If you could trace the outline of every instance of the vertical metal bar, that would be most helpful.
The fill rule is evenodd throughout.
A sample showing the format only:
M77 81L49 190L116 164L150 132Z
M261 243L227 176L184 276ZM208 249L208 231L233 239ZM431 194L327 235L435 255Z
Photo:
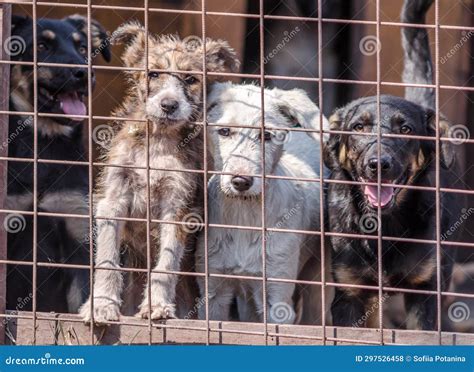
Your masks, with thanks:
M322 0L317 0L318 12L318 76L319 80L318 87L320 118L320 187L320 229L321 235L320 242L321 250L320 254L321 258L321 296L322 331L323 345L326 345L326 315L325 311L326 307L326 301L325 296L326 284L325 269L326 271L325 258L325 220L324 205L325 201L324 196L324 172L323 151L324 143L323 134L324 136L323 127L323 50L322 45L323 41L322 34L323 30L322 25Z
M5 42L10 35L11 29L11 5L7 4L0 5L0 33L1 43L0 56L2 60L8 60L9 56L5 49ZM0 67L0 110L9 110L10 65L5 64ZM5 114L0 115L0 144L3 144L0 148L0 156L6 157L8 154L7 140L9 133L9 115ZM6 310L6 293L7 265L3 263L0 267L0 314L5 314ZM7 233L5 229L0 229L0 259L7 260ZM3 161L0 166L0 181L2 185L7 185L8 165L8 161ZM0 345L5 343L5 321L0 321ZM4 209L4 203L7 193L6 187L0 187L0 206ZM3 222L3 217L0 221Z
M203 84L203 112L202 116L203 128L202 126L203 134L203 163L204 175L203 186L204 208L204 226L205 270L205 304L206 326L206 344L210 345L210 333L209 310L209 273L208 250L208 204L207 182L208 174L207 151L207 132L208 128L207 115L207 81L206 48L206 1L202 0L201 5L202 15L201 13L203 54L202 58L203 78L202 84Z
M32 279L32 298L33 334L32 344L36 345L37 311L37 228L38 222L37 183L38 161L38 80L38 76L37 71L38 67L37 52L37 0L33 0L32 8L33 18L33 101L33 129L34 133L33 154L33 235L33 256Z
M261 211L262 248L262 274L263 278L262 283L263 309L264 337L265 345L268 345L268 335L267 292L266 258L266 244L265 233L266 229L265 208L265 142L264 138L265 126L265 109L264 105L265 99L264 100L265 79L264 75L265 71L264 66L265 66L264 59L264 0L259 0L259 21L260 53L260 75L261 97L261 123L260 127L261 145L262 160L261 158L262 176L262 188Z
M149 159L150 155L149 148L150 143L149 122L148 117L146 120L146 180L147 178L146 187L147 202L146 211L146 230L147 238L146 236L147 254L147 277L148 305L149 309L148 318L148 322L149 344L152 345L152 323L151 316L152 312L151 301L151 269L152 271L151 263L152 257L151 253L150 224L151 215L150 211L151 207L150 182L150 163ZM149 17L148 6L149 8L148 0L144 0L144 15L145 37L145 78L147 82L145 96L144 95L145 105L149 92L149 85L148 72L149 68L148 64L149 58L149 22L148 15Z
M381 110L380 105L381 83L381 60L380 55L381 49L379 46L381 42L380 39L380 0L376 0L376 63L377 99L377 120L378 124L377 129L377 157L380 165L377 168L377 198L378 202L377 215L378 226L377 233L378 237L377 241L378 277L378 303L380 340L380 344L383 345L384 341L383 328L383 306L382 299L383 293L382 289L383 283L382 247L382 217L380 201L381 199L381 168L380 164L381 154Z
M440 89L439 72L439 20L439 0L435 0L435 109L436 131L435 167L436 176L435 177L436 191L435 195L436 213L436 252L437 270L436 274L437 278L437 309L438 341L440 346L442 343L442 331L441 302L441 245L440 241L441 237L441 231L440 220L441 216L440 205L440 160L441 152L439 123L440 115L440 110L439 93Z
M93 131L92 126L92 59L92 44L91 15L92 11L91 6L91 0L87 0L87 44L88 56L87 60L88 76L88 163L89 161L88 170L88 176L89 182L88 186L89 200L89 247L90 253L89 257L90 263L90 270L89 274L90 282L90 296L91 316L90 335L91 345L94 344L94 303L94 267L93 222L93 160L93 144L92 135Z

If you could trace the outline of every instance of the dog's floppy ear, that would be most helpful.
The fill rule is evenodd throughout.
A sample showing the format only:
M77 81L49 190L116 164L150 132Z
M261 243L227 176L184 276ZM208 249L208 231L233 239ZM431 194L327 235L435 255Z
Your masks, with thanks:
M32 20L30 17L21 15L12 15L11 22L12 31L16 31L17 30L21 27L27 25L32 24Z
M440 150L441 154L440 155L441 159L440 163L442 167L447 169L451 167L455 160L455 153L452 142L444 140L445 141L441 141ZM436 113L431 109L426 109L425 118L427 129L428 135L432 137L436 136ZM439 121L439 125L440 137L449 137L451 133L449 133L451 125L444 117L440 116ZM436 150L434 141L423 141L422 148L426 149L427 154L426 154L429 159L432 159L435 154Z
M325 164L328 168L332 170L339 169L347 160L347 151L345 145L341 143L341 135L336 133L331 133L329 136L329 140L325 142L323 153L323 159ZM342 119L343 115L342 110L338 110L330 117L329 122L329 130L340 131L342 128Z
M95 55L101 53L104 59L109 63L111 59L110 42L108 34L104 27L97 21L91 18L91 43L93 50L90 55ZM88 32L88 24L87 17L78 14L74 14L63 19L65 21L70 23L80 32L87 36Z
M26 38L32 35L33 22L31 18L27 16L17 15L12 15L11 24L11 34L13 35L13 39L9 40L5 40L4 50L11 53L9 53L12 60L22 60L26 51L25 38ZM19 71L20 66L17 66L12 70L12 74L15 70Z
M306 129L321 130L320 121L321 120L320 111L317 105L310 99L305 91L301 89L294 89L287 91L274 88L273 92L278 100L278 110L289 122L291 127L301 127ZM307 132L307 134L319 143L320 139L320 133L312 132ZM329 129L329 124L325 116L322 116L323 124L323 129ZM325 134L323 139L327 140L327 134Z
M222 40L215 40L206 38L206 64L208 71L217 72L237 72L239 68L240 64L235 51L226 41ZM202 50L202 46L200 49Z
M122 60L127 67L133 67L138 66L139 62L143 61L145 49L145 42L146 32L144 27L138 21L132 21L122 25L116 30L113 32L111 41L113 45L123 44L125 45L125 49L122 55Z

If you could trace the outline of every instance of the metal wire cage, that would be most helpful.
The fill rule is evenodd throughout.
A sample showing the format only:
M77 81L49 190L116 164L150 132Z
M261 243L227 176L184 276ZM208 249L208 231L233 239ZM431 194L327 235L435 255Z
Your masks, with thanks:
M0 143L9 144L8 119L13 114L31 117L31 124L34 129L33 159L8 157L8 145L0 147L1 172L3 185L7 185L7 164L13 161L33 164L33 209L28 211L6 207L7 187L0 188L1 211L4 219L11 215L30 216L33 222L32 260L20 261L7 260L7 228L0 230L0 315L3 319L0 328L0 338L4 343L27 344L95 344L100 343L147 344L166 343L283 345L288 344L474 344L471 309L474 296L474 274L471 268L473 241L469 232L458 242L443 236L440 225L440 199L442 192L463 195L470 201L474 179L470 174L469 145L474 143L469 137L468 111L472 113L473 88L470 83L474 69L469 52L464 52L461 63L468 66L450 82L443 82L453 68L443 70L448 54L454 55L462 48L468 49L474 29L471 18L466 24L446 24L447 15L440 10L451 8L447 0L436 0L432 12L435 22L420 26L429 30L434 52L434 84L409 84L388 80L395 72L385 70L383 53L394 56L383 40L393 34L398 41L400 27L421 27L416 24L405 24L390 18L384 11L388 3L381 0L351 2L353 7L368 8L366 12L354 12L351 18L326 17L324 9L331 6L331 1L314 0L315 14L275 14L263 0L251 0L239 9L234 3L205 1L184 3L162 2L150 0L137 1L131 4L86 0L79 2L55 2L10 0L1 3L2 44L0 65L2 69L1 122ZM105 92L99 97L93 93L92 70L98 75L97 89L108 80L113 80L112 90L126 85L119 77L121 72L133 70L149 72L148 64L142 69L96 63L92 58L92 18L109 19L117 26L132 16L141 19L147 32L167 33L179 17L192 17L203 41L214 25L223 19L254 26L255 65L252 69L244 58L251 58L242 46L239 50L246 71L237 73L219 73L207 71L205 57L203 71L191 71L202 76L205 83L209 77L218 76L232 80L246 79L256 81L261 88L262 108L265 98L263 87L275 83L311 84L322 115L334 111L333 103L344 104L326 95L328 90L351 90L353 98L370 93L377 95L380 115L380 95L386 91L398 93L407 86L434 88L436 97L437 133L435 137L411 137L436 143L437 166L435 186L400 186L436 194L436 239L414 239L401 236L384 236L379 228L373 235L347 234L328 230L325 200L321 192L320 218L322 222L319 231L294 230L267 226L265 222L265 182L263 182L261 203L262 221L261 226L218 225L209 223L207 193L203 193L204 207L203 219L193 223L202 229L201 234L207 235L210 228L238 229L261 231L262 236L272 232L314 235L320 238L320 278L316 280L273 279L266 274L266 239L262 239L262 277L210 273L207 265L204 273L192 271L165 272L191 278L201 277L205 280L206 294L194 305L206 307L205 320L195 320L196 310L190 307L190 317L157 322L126 316L106 328L84 324L77 314L37 312L38 290L37 268L88 270L93 292L94 270L94 222L112 218L94 213L94 189L97 169L112 166L97 158L95 128L107 122L129 120L146 123L146 119L141 120L113 116L104 112ZM38 67L85 67L66 63L48 63L38 61L37 44L33 43L33 61L10 61L7 45L10 35L11 4L27 12L33 20L33 40L37 39L36 21L50 12L61 14L83 13L87 18L88 48L87 68L88 76L87 115L80 116L87 131L88 158L83 161L74 161L42 159L38 151L37 124L39 118L66 115L41 113L38 106ZM438 290L432 291L387 286L383 281L381 244L385 241L436 245ZM47 212L39 209L37 166L42 163L88 167L90 208L86 214ZM271 21L285 23L296 22L309 25L315 34L308 45L313 44L314 75L305 76L267 73L268 39L269 30L266 25ZM89 221L90 265L38 261L38 220L40 216ZM263 323L222 322L209 319L208 282L210 277L234 280L262 282ZM331 279L328 261L328 237L343 236L353 239L374 239L378 245L378 282L376 286L337 283ZM312 325L276 325L268 322L267 305L267 285L274 282L295 284L319 288L321 292L321 323ZM377 292L378 300L372 310L379 317L375 328L333 327L328 320L329 293L337 286ZM437 330L433 331L385 328L384 320L387 308L386 297L398 293L437 296ZM351 50L359 49L361 38L355 27L365 27L375 42L370 61L349 66L346 70L358 67L362 72L325 76L329 42L325 38L326 27L336 27L335 35L350 26L354 27ZM464 133L454 139L466 147L458 156L464 168L461 187L443 188L440 182L439 156L441 142L454 140L439 134L440 111L457 116ZM21 265L32 267L32 276L31 311L6 308L7 265ZM33 66L33 110L20 112L9 109L10 68L14 65ZM442 291L440 282L442 250L463 249L465 259L456 266L465 284ZM147 233L147 258L146 269L123 267L112 269L152 277L152 241L150 230L152 224L186 224L186 222L157 220L151 217L148 183L147 219L119 217L115 219L145 224ZM443 317L455 304L462 306L464 327L442 329ZM224 174L209 167L206 150L208 138L204 137L203 168L185 170L203 175L205 179L214 174ZM441 40L450 32L465 39L459 48L441 44ZM322 191L331 183L362 184L321 178L299 180L319 183ZM465 118L446 96L462 97L456 102L466 106ZM181 171L176 169L154 169L147 163L134 169L145 169L149 178L150 171ZM458 1L456 9L469 9L472 15L473 1ZM272 181L277 179L298 180L263 173L255 176ZM171 22L157 30L155 17L167 17ZM203 120L195 123L206 131L217 124ZM229 34L228 30L217 28L211 32L225 39ZM464 213L468 213L464 229L469 230L470 207L467 200ZM206 117L207 98L204 87L202 117ZM120 103L111 98L105 110ZM399 11L402 2L390 2ZM180 24L182 36L190 30ZM294 127L293 131L312 132L307 129ZM149 45L145 41L145 55L147 60ZM263 132L266 127L263 119L259 128ZM380 132L376 136L378 143L384 136ZM322 160L323 137L321 132L321 156ZM378 188L384 185L379 177ZM383 218L379 208L377 218Z

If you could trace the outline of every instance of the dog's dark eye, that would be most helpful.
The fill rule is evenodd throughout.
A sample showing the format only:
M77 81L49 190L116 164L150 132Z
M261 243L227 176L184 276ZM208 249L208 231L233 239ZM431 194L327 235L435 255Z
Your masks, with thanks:
M410 126L406 125L402 125L400 129L400 133L403 134L408 134L412 132L412 128Z
M87 53L87 48L84 46L80 46L78 49L79 53L83 55L86 55Z
M207 113L208 113L213 110L213 109L217 107L218 104L216 103L214 103L210 105L207 109Z
M159 77L159 72L153 71L152 71L148 73L148 77L151 79L154 79Z
M357 123L353 125L352 129L355 131L360 132L364 130L364 125L360 123Z
M198 80L198 79L193 76L189 75L185 77L184 81L189 85L195 84Z
M228 128L221 128L218 130L218 134L222 136L225 136L226 137L230 135L230 129Z
M44 51L48 49L47 45L43 42L39 42L41 43L38 43L37 48L37 50L41 52L42 51Z
M268 141L272 139L272 133L268 131L265 131L264 134L264 140L267 141Z

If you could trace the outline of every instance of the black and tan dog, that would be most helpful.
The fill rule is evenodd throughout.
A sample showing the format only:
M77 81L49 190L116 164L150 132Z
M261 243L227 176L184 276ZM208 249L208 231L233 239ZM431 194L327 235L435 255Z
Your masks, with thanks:
M62 117L37 117L37 149L38 159L75 161L87 161L87 153L83 144L83 119L79 117L87 114L85 100L88 90L88 71L86 67L51 67L39 66L37 72L37 108L39 113L66 115ZM88 215L88 170L87 166L41 163L37 167L37 207L40 212L68 213ZM37 262L89 264L88 240L89 236L88 219L54 218L40 215L38 219L37 240ZM61 20L51 19L41 19L37 21L37 62L85 65L88 57L87 38L87 19L77 14ZM84 270L63 269L39 267L37 273L37 309L43 311L75 312L88 293L88 272ZM34 166L32 162L8 161L8 209L24 211L33 211ZM34 155L34 128L32 116L18 114L9 116L9 157L31 159ZM11 80L10 110L21 112L30 112L34 110L33 93L33 67L25 65L11 65ZM9 228L8 245L8 259L31 262L33 258L33 218L10 214L6 219L17 218L21 226L14 231ZM32 296L32 265L9 265L8 270L7 306L11 309L17 308L19 302L26 303L22 310L31 308L31 301L19 301ZM13 61L33 61L33 22L31 18L20 16L13 16L12 37L19 42L20 48L11 54ZM92 43L94 50L99 50L108 62L111 56L107 41L107 34L100 24L92 20ZM92 75L92 84L96 81Z
M436 240L436 192L404 188L405 185L434 187L436 163L435 141L410 138L404 135L428 136L434 137L436 133L436 119L433 90L424 88L407 88L406 99L386 95L380 97L380 122L377 113L377 96L359 99L336 111L331 120L331 129L348 133L332 134L325 149L325 163L332 171L332 179L361 182L355 185L332 183L328 187L329 223L331 232L354 233L376 236L377 227L381 229L383 236ZM437 286L436 244L424 244L382 240L382 250L383 286L436 291ZM378 286L378 239L353 239L345 237L331 237L333 268L334 276L337 283ZM364 326L368 314L376 313L378 291L338 286L332 305L333 324L340 326ZM431 63L427 31L423 28L408 28L403 30L403 44L405 52L404 82L431 84L432 79ZM419 329L436 329L436 296L406 293L404 297L407 314L406 328ZM407 23L424 23L426 13L433 0L405 0L401 19ZM451 185L449 169L454 161L454 154L450 141L442 141L440 148L440 175L441 187ZM450 214L447 208L453 208L454 195L441 193L441 231L449 230ZM452 253L443 250L441 260L441 289L447 288L452 266ZM446 137L449 126L448 122L441 118L439 123L441 136ZM377 135L378 127L383 135L394 134L398 137L381 137L379 155ZM379 172L382 184L379 195L377 184ZM379 207L383 216L380 222L377 217Z

